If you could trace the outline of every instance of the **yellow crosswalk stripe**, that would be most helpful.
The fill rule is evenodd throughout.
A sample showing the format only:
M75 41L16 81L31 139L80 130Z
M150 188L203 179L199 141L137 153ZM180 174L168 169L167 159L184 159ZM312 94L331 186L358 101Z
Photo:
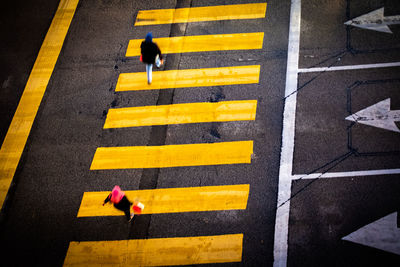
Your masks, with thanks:
M156 90L160 89L177 88L197 87L218 86L240 84L255 84L259 82L260 66L258 65L251 65L247 66L237 66L231 67L211 68L197 69L175 70L157 71L153 72L153 80L151 84L147 84L147 79L146 72L134 73L123 73L119 75L116 87L116 91Z
M15 113L0 150L0 210L3 205L10 185L16 170L36 115L60 52L78 3L78 0L61 0L41 47L29 77Z
M90 169L93 170L116 169L145 168L157 168L187 166L214 165L227 164L251 163L251 156L253 152L253 141L236 141L232 142L211 143L199 144L190 144L151 146L112 147L99 147L96 151Z
M134 107L110 109L108 112L104 127L105 129L110 128L135 127L142 126L193 123L215 122L232 121L255 120L257 100L244 100L242 101L225 101L213 103L208 102L204 103L193 103L177 104L153 106Z
M125 191L126 197L132 201L137 199L146 206L142 213L143 214L175 213L188 212L214 211L221 210L235 210L246 209L249 191L249 184L243 184L241 185L233 185L211 186L198 187L176 188ZM86 192L84 193L77 217L110 216L121 216L124 214L110 205L101 206L104 200L110 192L104 191L102 192Z
M251 4L246 4L228 5L204 7L181 8L175 9L142 10L138 12L137 18L134 26L179 23L196 22L207 21L230 20L264 18L266 13L267 3L253 3Z
M255 33L248 33L226 34L207 35L187 36L170 37L162 38L154 38L153 42L157 43L162 53L162 54L179 53L195 52L212 51L233 50L262 49L264 33L262 32L257 32ZM127 57L139 56L141 52L140 48L141 42L145 39L135 39L129 41L128 48L126 54Z
M236 262L241 262L242 258L243 234L230 234L228 235L190 237L164 238L133 240L109 241L96 241L70 242L66 257L63 266L165 266L201 264Z

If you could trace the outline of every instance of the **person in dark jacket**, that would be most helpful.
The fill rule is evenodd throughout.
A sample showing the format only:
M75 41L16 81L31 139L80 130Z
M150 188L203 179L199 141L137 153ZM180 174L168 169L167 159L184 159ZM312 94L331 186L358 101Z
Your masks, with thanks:
M128 221L131 221L134 215L134 212L130 213L130 207L131 207L133 203L131 203L125 195L125 193L121 190L119 186L115 186L112 191L104 201L103 206L107 203L110 202L114 204L114 207L124 212L126 217Z
M162 55L160 50L156 43L155 44L152 40L153 37L151 32L149 32L146 36L144 41L141 44L141 58L142 62L146 64L146 70L147 74L148 84L151 84L152 80L152 72L153 64L156 64L157 68L159 68L163 62Z

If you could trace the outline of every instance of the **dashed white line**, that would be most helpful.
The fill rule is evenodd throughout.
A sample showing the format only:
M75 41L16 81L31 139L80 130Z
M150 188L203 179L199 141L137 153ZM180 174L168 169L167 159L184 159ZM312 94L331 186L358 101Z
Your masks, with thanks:
M297 88L298 68L299 56L300 32L301 6L301 0L292 0L291 4L289 34L287 70L286 79L285 96L290 96L285 98L283 118L282 143L279 176L277 205L274 240L274 267L285 267L287 264L288 238L288 226L289 222L290 198L291 193L293 153L294 149L295 121L297 94L296 92Z
M390 63L386 63L368 64L359 65L341 66L329 67L309 68L301 68L297 71L300 73L317 72L333 71L354 70L368 69L375 68L377 68L400 67L400 62L394 62Z

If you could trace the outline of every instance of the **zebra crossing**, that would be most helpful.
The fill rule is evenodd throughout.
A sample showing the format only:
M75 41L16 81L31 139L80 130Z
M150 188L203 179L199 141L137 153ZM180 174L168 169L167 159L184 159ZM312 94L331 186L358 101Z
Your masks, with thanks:
M152 25L163 24L177 23L200 22L209 21L228 20L251 19L263 18L265 15L267 3L253 3L251 4L242 4L225 6L225 5L209 7L199 7L185 8L171 9L149 10L145 10L139 11L134 26Z
M180 167L187 166L213 165L228 164L251 163L251 156L253 152L253 141L235 141L231 142L192 144L167 145L157 146L140 146L118 147L99 147L96 151L90 169L93 170L119 169L150 168Z
M153 80L151 84L147 84L147 79L146 72L132 73L123 73L119 76L116 87L116 92L146 90L152 90L176 88L201 87L214 86L219 86L241 84L257 84L259 81L260 65L250 65L248 66L239 66L215 68L194 69L176 70L168 70L156 72L153 72Z
M176 104L138 107L110 109L107 116L106 121L104 125L104 129L112 128L133 127L158 125L194 123L209 122L235 121L244 120L255 120L257 101L253 100L244 100L240 101L224 101L212 103L210 102L202 103Z
M64 266L99 266L112 265L135 266L164 266L183 265L198 264L217 263L240 262L242 254L243 234L234 234L230 235L210 236L165 238L138 240L105 241L71 242Z
M262 48L264 33L262 32L258 32L256 33L221 34L213 35L181 36L176 37L154 38L153 41L158 44L163 54L198 52L220 51L235 50L239 50L260 49ZM126 57L140 56L140 45L143 39L136 39L134 40L130 40L126 54Z
M129 265L152 266L238 262L242 261L243 241L243 233L227 234L228 235L181 237L134 240L70 242L63 266ZM229 164L251 164L254 145L252 139L228 142L166 145L154 146L97 147L89 170L141 169ZM238 100L210 103L190 103L109 109L103 129L176 124L233 121L254 121L256 117L257 100ZM132 199L139 198L146 206L144 214L231 210L245 210L250 192L250 184L235 185L156 189L126 191L127 196ZM147 84L146 72L119 74L115 91L117 92L231 85L240 84L258 84L260 69L258 65L197 69L154 71L152 84ZM265 18L267 3L232 5L194 8L148 10L139 11L134 26L226 20ZM216 51L263 49L264 32L248 33L184 36L153 39L159 46L163 54ZM109 191L84 192L77 217L114 216L122 215L112 208L100 205ZM125 57L135 57L140 55L140 44L142 39L129 40Z
M181 188L169 188L145 190L141 190L125 191L128 198L133 199L137 198L146 203L146 207L141 214L177 213L182 212L192 212L224 210L241 210L246 209L250 186L246 183L241 185L208 186ZM101 203L108 192L85 192L82 201L77 217L106 216L120 216L121 212L109 205L98 207L98 203Z

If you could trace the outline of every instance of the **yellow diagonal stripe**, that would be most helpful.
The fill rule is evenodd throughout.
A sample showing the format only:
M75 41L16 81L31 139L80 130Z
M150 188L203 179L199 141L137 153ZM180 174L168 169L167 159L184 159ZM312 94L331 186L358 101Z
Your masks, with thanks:
M145 205L142 214L174 213L187 212L213 211L220 210L233 210L246 209L249 191L249 184L241 185L206 186L202 187L173 188L146 190L125 191L126 196L132 201L137 199ZM104 192L85 192L78 213L77 217L108 216L123 216L122 212L116 209L111 205L107 205L103 206L102 204L110 192L105 190Z
M169 9L149 10L139 11L136 19L135 26L162 24L196 22L207 21L230 20L265 18L267 3L253 3L251 4L246 4L228 5L204 7L181 8L177 9Z
M187 36L160 38L154 38L153 41L158 44L162 54L196 52L209 51L232 50L261 49L263 44L263 40L264 32L257 32L255 33L248 33L226 34L209 35ZM126 54L127 57L139 56L141 52L140 49L141 42L145 39L135 39L129 41L128 48Z
M90 168L91 170L112 169L147 168L161 168L168 167L189 166L212 165L228 164L251 163L251 156L253 152L253 141L236 141L234 142L224 142L218 143L196 144L168 145L158 146L144 146L122 147L99 147L96 151Z
M241 262L242 258L243 234L232 234L228 235L208 236L190 237L164 238L137 240L105 241L70 242L66 257L63 266L165 266L201 264L236 262Z
M250 65L248 66L243 66L197 69L175 70L159 71L153 72L153 80L150 86L147 82L147 77L146 72L134 73L124 73L119 75L116 87L116 91L152 90L174 88L198 87L217 86L240 84L254 84L259 82L260 66L258 65Z
M108 112L104 127L105 128L117 128L143 126L192 123L217 122L230 121L255 120L257 103L257 100L244 100L242 101L225 101L214 103L207 102L205 103L195 103L177 104L154 106L135 107L111 109Z
M55 15L41 47L36 60L13 118L0 150L0 208L2 207L7 193L26 143L28 137L37 112L55 65L63 44L66 35L79 0L61 0Z

